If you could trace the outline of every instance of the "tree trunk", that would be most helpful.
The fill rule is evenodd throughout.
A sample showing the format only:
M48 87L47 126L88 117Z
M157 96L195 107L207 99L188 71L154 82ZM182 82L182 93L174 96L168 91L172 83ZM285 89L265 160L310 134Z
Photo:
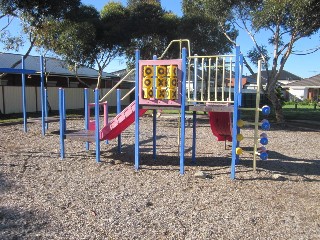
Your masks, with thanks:
M101 76L102 74L99 70L98 77L97 84L96 88L100 89L101 81Z
M283 114L282 105L276 94L274 90L270 90L272 91L268 91L268 98L271 102L273 107L274 107L276 120L278 124L279 123L284 124L285 120Z

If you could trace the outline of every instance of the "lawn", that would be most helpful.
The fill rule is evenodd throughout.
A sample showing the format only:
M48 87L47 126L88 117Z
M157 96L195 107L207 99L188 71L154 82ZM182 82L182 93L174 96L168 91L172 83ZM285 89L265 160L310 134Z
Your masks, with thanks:
M318 105L315 110L313 105L297 105L297 108L295 108L295 105L284 105L283 108L283 112L286 120L309 120L316 121L320 122L320 108Z
M313 105L297 105L297 108L295 108L295 105L283 105L283 112L286 120L309 120L316 121L320 122L320 108L318 105L315 110ZM7 115L0 115L0 123L4 123L23 122L22 114L11 114ZM254 118L254 111L241 111L241 115L243 119L249 121ZM67 113L69 117L77 117L82 116L83 112L71 111ZM180 112L176 110L165 110L161 113L168 114L177 114ZM38 112L38 114L34 113L28 113L28 117L42 117ZM267 119L275 119L273 110L271 116ZM187 111L187 114L192 114L192 111ZM197 114L206 114L203 112L197 112ZM147 113L152 114L151 109ZM113 116L114 116L114 111L111 111ZM265 116L260 116L261 120ZM54 115L58 114L56 111Z

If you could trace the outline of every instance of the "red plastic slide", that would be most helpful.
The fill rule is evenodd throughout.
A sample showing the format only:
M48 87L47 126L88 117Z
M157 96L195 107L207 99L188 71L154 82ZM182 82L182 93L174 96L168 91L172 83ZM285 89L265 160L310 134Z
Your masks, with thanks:
M229 112L209 112L209 119L212 132L217 138L217 141L226 141L224 140L232 141L231 119L231 113Z
M110 140L115 138L135 121L135 101L134 101L128 106L104 127L100 130L100 140ZM139 112L139 116L141 116L148 110L146 109L140 109Z

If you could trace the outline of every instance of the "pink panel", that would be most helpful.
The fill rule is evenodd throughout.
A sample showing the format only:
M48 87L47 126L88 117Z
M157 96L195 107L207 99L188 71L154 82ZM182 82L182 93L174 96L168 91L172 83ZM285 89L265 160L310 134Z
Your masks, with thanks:
M180 106L181 104L181 88L182 70L181 72L182 66L182 60L180 59L173 59L171 60L140 60L139 63L139 104L144 105L159 105L163 106L167 105L176 106ZM177 65L178 67L178 77L177 75L178 81L178 89L177 96L178 94L178 99L174 100L156 99L150 98L152 99L144 99L143 96L143 92L142 88L143 84L143 66L145 66L146 65L150 65L154 66L163 65Z

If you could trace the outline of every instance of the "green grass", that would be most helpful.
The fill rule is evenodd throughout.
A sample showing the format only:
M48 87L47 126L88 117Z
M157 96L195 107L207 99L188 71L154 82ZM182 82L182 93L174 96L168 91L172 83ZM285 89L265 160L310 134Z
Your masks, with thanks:
M283 110L284 116L286 120L309 120L316 121L320 122L320 108L318 105L315 110L313 105L301 105L297 104L297 109L295 109L295 105L284 105ZM22 114L11 114L9 115L0 115L0 124L9 123L17 123L23 121ZM252 120L254 117L254 111L241 111L241 118L245 120ZM83 117L83 111L68 111L67 114L68 117L73 118ZM179 114L179 110L163 110L162 113L165 114ZM42 114L28 113L28 117L41 117ZM274 113L267 119L275 119ZM110 117L115 116L115 112L111 112ZM152 114L152 110L148 110L147 113ZM187 114L192 114L192 111L187 111ZM204 112L197 112L197 114L204 114ZM58 112L54 112L54 115L58 115ZM264 117L260 115L260 118L264 118ZM93 113L90 115L93 116Z
M318 105L315 110L313 105L297 105L297 109L295 109L295 105L284 105L283 107L283 111L285 119L288 120L309 120L316 121L320 122L320 108Z

